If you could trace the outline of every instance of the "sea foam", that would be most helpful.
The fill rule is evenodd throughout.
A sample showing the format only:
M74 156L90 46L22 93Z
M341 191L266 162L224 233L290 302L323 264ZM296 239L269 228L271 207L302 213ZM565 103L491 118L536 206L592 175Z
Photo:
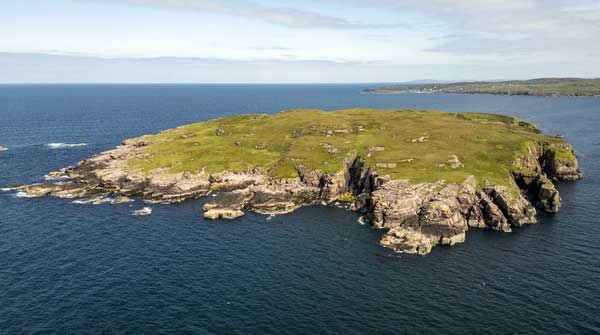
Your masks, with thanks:
M59 149L70 148L87 146L89 144L85 143L50 143L45 146L49 147L51 149Z

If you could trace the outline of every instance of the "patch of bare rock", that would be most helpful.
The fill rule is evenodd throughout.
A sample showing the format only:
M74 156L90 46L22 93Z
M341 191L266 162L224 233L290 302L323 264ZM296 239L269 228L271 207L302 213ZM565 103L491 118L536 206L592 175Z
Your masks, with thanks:
M509 232L518 227L536 222L536 209L555 214L560 208L560 196L552 180L573 180L582 178L577 161L560 161L540 145L530 148L529 155L518 162L527 172L514 173L515 187L497 186L479 187L476 178L471 176L459 184L433 183L412 183L401 180L392 180L382 173L394 163L384 163L372 167L365 164L361 157L349 157L340 172L328 173L296 165L297 178L275 179L258 169L237 173L226 171L218 173L195 172L174 173L164 170L156 170L146 175L129 170L126 165L127 159L144 157L143 147L148 143L138 140L126 141L115 149L101 153L74 166L48 174L49 182L13 187L30 197L53 196L78 199L82 203L99 203L109 200L112 204L129 202L133 196L155 203L172 203L208 196L203 208L204 217L208 219L233 219L243 216L246 210L269 215L288 213L302 206L317 204L328 205L335 204L339 196L350 194L354 197L351 209L361 214L362 220L387 231L380 241L380 245L398 252L426 254L439 245L454 245L465 241L467 231L471 228L481 228L505 232ZM461 168L463 163L453 154L446 163L452 168ZM147 207L133 212L132 215L148 215L152 210ZM369 152L384 151L384 147L374 147Z

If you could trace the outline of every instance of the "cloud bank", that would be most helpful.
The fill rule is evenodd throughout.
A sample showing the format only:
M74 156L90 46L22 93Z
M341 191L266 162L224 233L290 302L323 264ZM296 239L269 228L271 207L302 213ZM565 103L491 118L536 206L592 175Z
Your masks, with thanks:
M323 60L236 60L201 58L182 58L172 57L150 58L105 58L42 54L0 53L0 83L7 83L358 83L388 83L430 78L445 80L520 79L535 77L559 77L567 65L571 76L587 77L594 76L600 77L600 72L591 71L586 64L569 65L564 63L542 64L533 62L527 65L525 70L504 64L475 63L471 64L427 64L406 66L377 62L338 62Z
M170 8L184 10L189 10L227 15L264 21L276 25L292 28L317 29L365 29L388 28L398 26L393 24L368 24L350 21L345 19L321 14L317 12L301 10L288 7L274 7L266 6L253 2L242 0L230 0L226 1L220 0L125 0L129 3L135 5L145 5Z

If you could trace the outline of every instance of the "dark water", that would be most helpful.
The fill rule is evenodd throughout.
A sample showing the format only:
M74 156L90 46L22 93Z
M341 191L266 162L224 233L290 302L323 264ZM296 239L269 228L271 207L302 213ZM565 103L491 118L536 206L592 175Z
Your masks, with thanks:
M437 249L426 257L393 254L377 245L381 232L357 223L355 214L336 208L310 207L269 220L264 216L252 214L231 222L203 221L199 200L171 206L153 205L154 214L142 218L129 215L132 210L145 206L140 202L113 206L74 205L69 200L49 198L33 199L18 198L12 193L0 193L0 334L56 333L61 334L360 334L371 333L406 334L438 333L457 334L587 334L600 333L600 99L516 97L461 95L360 95L361 85L274 86L0 86L0 144L10 148L0 154L0 185L39 181L47 171L73 164L99 151L114 147L123 139L195 121L241 113L271 113L294 107L333 109L349 107L432 108L453 111L495 112L517 115L537 123L546 133L561 133L576 146L586 179L578 182L559 185L565 203L559 216L541 216L541 223L506 234L471 230L464 245ZM89 143L82 147L50 149L48 143Z

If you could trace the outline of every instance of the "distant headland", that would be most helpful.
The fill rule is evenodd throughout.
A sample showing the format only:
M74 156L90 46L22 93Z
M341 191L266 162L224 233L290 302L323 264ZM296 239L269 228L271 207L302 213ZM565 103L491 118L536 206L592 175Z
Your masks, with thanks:
M403 84L374 88L365 90L366 93L386 94L407 93L447 93L480 94L515 95L546 96L581 96L585 97L600 96L600 79L560 78L542 78L540 79L524 80L489 82L467 82L449 83Z
M290 110L273 115L249 114L210 120L124 141L120 146L80 162L75 166L49 173L46 182L9 188L31 197L52 196L77 199L78 203L128 202L130 197L140 197L148 202L173 203L211 195L204 205L204 217L210 219L232 219L243 215L246 210L266 214L288 213L304 205L338 205L360 212L361 220L388 231L380 241L382 246L401 252L427 254L435 245L453 245L464 241L468 228L480 228L508 232L521 225L536 223L536 209L551 213L557 213L562 202L553 180L575 180L581 178L578 162L571 146L561 138L542 135L534 125L518 118L500 115L413 110L350 109L328 112L317 110ZM147 208L135 215L150 215L151 209Z

